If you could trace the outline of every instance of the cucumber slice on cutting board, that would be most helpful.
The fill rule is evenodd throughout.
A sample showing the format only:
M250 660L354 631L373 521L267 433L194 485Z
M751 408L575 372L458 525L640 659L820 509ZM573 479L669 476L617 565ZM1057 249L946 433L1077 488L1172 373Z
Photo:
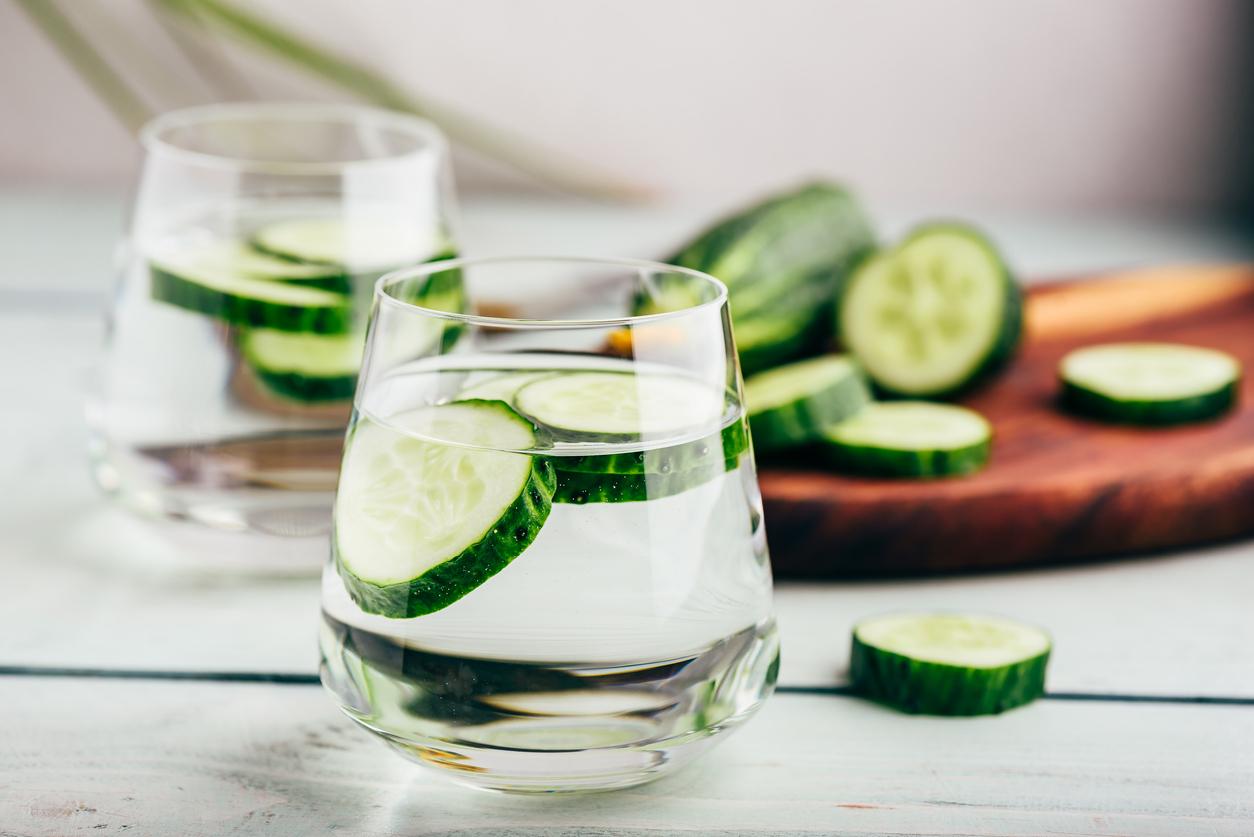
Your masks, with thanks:
M855 689L867 696L908 712L938 715L970 715L993 714L1028 703L1043 694L1046 669L1051 649L1050 636L1040 629L1003 618L941 613L889 615L865 620L853 628L850 675Z
M354 317L348 298L342 294L290 281L276 281L273 277L261 278L241 272L236 266L223 264L215 260L154 260L150 262L151 294L154 299L215 318L230 324L296 332L339 334L351 331Z
M851 417L872 401L860 369L847 355L829 355L791 364L750 377L744 385L749 421L757 450L773 450L797 446L815 439L823 428Z
M926 402L898 401L870 404L851 418L823 429L820 438L827 456L841 469L863 474L888 477L941 477L965 474L980 470L988 460L993 430L988 422L976 412L959 406Z
M383 218L367 221L324 218L296 218L267 224L253 233L249 243L258 251L297 263L344 266L358 272L373 272L430 260L433 254L441 249L439 238L421 226L404 224L389 218Z
M546 458L511 452L532 449L537 442L533 425L503 402L482 400L458 402L413 410L391 418L386 426L362 417L348 438L335 507L335 562L351 598L366 612L394 618L410 618L441 610L474 590L520 555L536 537L549 514L554 487L553 469Z
M364 339L361 334L329 335L302 334L266 329L254 329L241 333L239 341L241 356L266 387L277 394L308 403L348 399L353 396L364 349Z
M1065 356L1059 365L1063 403L1074 411L1107 421L1152 425L1180 423L1213 418L1227 411L1235 404L1242 371L1240 362L1224 352L1199 347L1166 343L1112 343L1077 349Z
M838 331L846 347L854 354L875 383L888 393L915 397L942 397L961 391L1008 360L1021 337L1022 299L1013 277L997 251L984 236L972 228L956 224L937 224L918 229L896 248L880 252L860 265L846 284L838 306Z
M694 380L675 375L580 371L556 374L527 384L518 390L513 401L518 410L549 430L556 439L607 441L628 441L680 433L718 424L726 411L725 393Z

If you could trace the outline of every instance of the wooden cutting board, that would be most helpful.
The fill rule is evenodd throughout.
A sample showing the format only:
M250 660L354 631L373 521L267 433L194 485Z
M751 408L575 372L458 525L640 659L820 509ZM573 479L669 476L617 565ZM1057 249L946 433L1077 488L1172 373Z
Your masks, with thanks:
M969 477L932 481L892 481L846 477L763 460L761 477L772 560L778 576L820 578L905 575L1010 567L1098 558L1188 546L1254 534L1254 266L1156 269L1036 287L1027 296L1025 341L1016 360L1000 376L962 401L991 420L996 434L991 462L983 472ZM1145 429L1107 425L1071 416L1055 408L1057 363L1068 350L1091 343L1132 340L1174 341L1221 349L1238 356L1248 371L1237 410L1216 422L1164 429Z

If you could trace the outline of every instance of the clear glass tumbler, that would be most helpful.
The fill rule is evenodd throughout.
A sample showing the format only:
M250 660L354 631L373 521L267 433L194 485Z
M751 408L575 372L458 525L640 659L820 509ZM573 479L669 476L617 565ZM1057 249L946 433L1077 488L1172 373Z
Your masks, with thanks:
M390 274L379 282L336 498L332 554L323 576L322 681L349 715L405 755L464 783L497 790L546 792L605 789L642 783L688 761L753 714L773 688L779 661L762 513L723 285L703 273L646 262L566 259L480 259L434 263ZM465 308L445 304L460 287Z
M451 188L445 140L429 123L409 116L356 106L258 103L204 106L165 114L148 125L141 136L146 152L100 370L89 405L94 473L99 485L131 506L158 517L305 542L295 553L316 566L322 556L344 432L350 413L374 282L388 270L454 254L449 222Z

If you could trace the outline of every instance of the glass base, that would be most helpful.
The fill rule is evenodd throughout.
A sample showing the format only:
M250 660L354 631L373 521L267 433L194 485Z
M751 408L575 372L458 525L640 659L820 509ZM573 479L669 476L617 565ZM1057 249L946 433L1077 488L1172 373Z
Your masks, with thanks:
M452 744L434 739L425 741L403 740L363 725L386 740L400 755L457 783L479 789L515 794L570 794L600 792L627 788L650 782L681 769L724 739L727 734L758 710L760 702L737 716L724 719L718 725L682 736L637 746L605 747L594 749L544 750ZM549 728L553 734L570 738L572 744L583 736L594 738L610 735L626 737L639 735L640 727L627 719L589 723L567 720L555 720ZM537 735L536 722L528 722L527 737Z

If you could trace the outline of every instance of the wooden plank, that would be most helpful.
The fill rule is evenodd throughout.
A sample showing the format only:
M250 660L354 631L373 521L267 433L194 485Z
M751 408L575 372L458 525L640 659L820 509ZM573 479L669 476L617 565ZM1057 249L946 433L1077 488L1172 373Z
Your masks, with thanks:
M158 669L313 672L318 593L314 578L257 577L220 571L215 556L238 549L238 539L208 534L194 527L156 526L104 503L87 480L80 414L84 359L97 338L93 318L0 314L0 329L41 363L13 354L0 357L0 376L17 396L0 400L0 497L4 497L5 529L0 541L0 664ZM776 599L783 642L782 683L826 686L844 681L849 627L857 619L883 611L940 608L999 612L1037 623L1052 631L1057 642L1048 685L1054 690L1254 696L1252 589L1254 545L1239 545L1179 555L1080 567L926 580L841 583L780 583Z
M752 722L692 769L648 786L612 794L557 798L518 798L461 789L404 762L340 716L317 687L19 678L0 679L0 832L35 837L81 833L305 835L309 834L608 835L885 835L1126 835L1170 837L1186 834L1247 835L1254 831L1254 752L1254 708L1046 701L993 718L941 719L905 716L853 699L779 694Z

